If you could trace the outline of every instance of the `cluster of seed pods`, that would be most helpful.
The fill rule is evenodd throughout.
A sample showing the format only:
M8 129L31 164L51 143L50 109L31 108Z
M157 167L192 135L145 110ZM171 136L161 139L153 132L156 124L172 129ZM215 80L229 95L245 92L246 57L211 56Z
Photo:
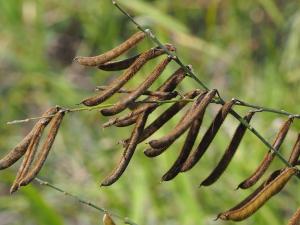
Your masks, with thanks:
M181 67L175 71L154 91L148 90L161 75L173 59L168 56L163 59L144 80L133 90L124 90L124 85L138 73L144 65L152 59L164 55L165 50L160 47L156 47L124 60L112 61L142 41L145 37L144 32L138 32L115 48L101 55L90 57L75 57L75 61L84 66L93 66L105 71L125 71L107 86L97 86L99 93L80 102L88 107L93 107L102 103L117 93L122 93L126 95L111 107L105 108L100 111L103 116L113 116L102 127L108 127L112 126L123 127L134 125L130 137L122 141L124 151L115 169L101 182L101 186L109 186L116 182L122 175L126 169L139 143L145 141L188 105L190 106L174 128L162 137L148 141L149 147L143 153L148 157L155 157L161 155L180 137L187 131L184 143L175 162L162 177L162 181L170 181L180 173L186 172L195 166L206 152L226 118L236 103L234 99L224 103L219 110L197 146L193 150L207 108L217 95L217 90L192 90L179 96L176 89L186 76L185 70ZM0 160L0 169L4 169L10 166L24 155L23 161L11 189L11 193L15 191L21 186L30 183L38 173L46 159L64 115L65 111L55 106L47 111L30 132L10 153ZM255 212L269 199L280 191L294 174L298 174L297 168L300 151L300 133L289 158L290 167L274 171L255 191L239 204L229 210L219 214L218 219L239 221L245 219ZM218 180L227 168L235 154L248 128L241 122L236 129L230 142L217 166L200 185L205 186L210 186ZM266 155L261 163L251 176L238 185L238 188L246 189L256 184L265 173L276 155L272 149ZM277 135L272 146L275 150L279 150L293 122L293 118L289 118L282 126ZM170 100L178 96L180 97L151 123L147 123L149 115L159 107L162 101ZM37 157L35 164L31 166L35 156L41 136L45 128L51 121L51 127L49 133L40 153ZM245 122L250 123L256 111L251 111L242 118ZM170 44L166 44L167 51L176 51L175 47ZM130 113L120 116L115 116L126 109L130 109ZM104 219L106 224L113 224L106 215ZM294 216L292 220L299 220L299 211ZM143 101L137 101L142 95L147 96ZM191 70L191 65L186 68Z
M165 52L158 47L124 60L118 61L110 61L129 49L142 40L145 35L139 31L115 49L98 56L92 57L79 57L75 59L84 66L98 66L100 70L113 71L126 69L122 75L107 86L98 88L102 92L98 95L87 99L82 102L85 106L94 106L103 102L117 92L129 94L112 107L101 110L102 115L107 116L115 115L128 108L132 111L128 114L118 117L114 117L104 124L103 127L115 126L122 127L135 124L130 138L123 140L124 151L116 168L102 181L101 186L108 186L117 181L126 169L138 144L146 140L186 106L190 103L184 100L193 100L192 104L173 129L161 138L148 141L149 147L143 153L148 157L156 157L164 152L181 136L188 130L183 146L177 158L171 167L162 177L163 182L172 179L182 172L186 172L195 166L206 152L227 116L236 102L234 99L225 103L219 110L209 127L193 151L206 109L216 96L217 90L192 90L181 96L180 101L174 103L152 122L146 126L148 117L159 105L159 101L167 100L176 97L177 93L174 88L185 78L185 71L181 68L174 72L166 82L154 91L147 90L161 74L172 59L167 57L159 63L149 75L135 90L127 91L122 88L125 83L129 81L149 60L161 55ZM292 176L299 172L294 166L274 171L265 182L246 199L228 211L219 214L218 218L225 220L242 220L250 216L264 204L267 200L280 191ZM235 132L223 156L215 168L206 179L202 181L201 186L209 186L216 182L224 172L234 156L247 129L241 122ZM261 163L251 176L239 184L237 188L246 189L255 185L268 169L275 156L271 149L266 155ZM275 139L272 147L278 151L286 136L294 119L290 117L282 126ZM300 149L299 136L288 162L293 166L297 165ZM249 124L256 111L251 110L243 119ZM134 101L142 95L148 95L144 103L138 104ZM165 45L168 50L175 51L173 45Z
M43 114L41 118L34 126L30 132L26 135L24 139L0 160L0 169L5 169L9 167L19 160L23 156L24 156L23 160L20 166L15 179L12 186L11 185L10 193L17 191L20 187L29 184L37 175L41 169L51 149L57 134L66 111L58 107L53 107L48 110ZM50 124L49 132L39 153L37 154L38 147L43 133L48 124Z

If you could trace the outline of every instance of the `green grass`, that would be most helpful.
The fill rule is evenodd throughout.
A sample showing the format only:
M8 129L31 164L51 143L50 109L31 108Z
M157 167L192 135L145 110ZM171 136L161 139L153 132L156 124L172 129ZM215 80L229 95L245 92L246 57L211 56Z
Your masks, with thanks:
M230 208L252 191L234 191L235 187L255 169L268 149L251 134L247 133L235 158L220 180L209 188L198 188L199 184L212 170L224 151L237 124L233 118L228 118L207 153L196 167L186 174L181 174L171 182L159 183L161 177L174 161L184 140L180 139L164 154L154 159L148 159L143 154L146 144L140 145L127 170L119 181L111 187L99 189L100 182L114 167L123 151L116 141L127 138L133 127L101 129L101 124L108 120L95 111L70 114L66 117L46 164L39 176L48 180L73 193L77 194L119 214L130 217L139 224L183 224L187 225L210 224L235 224L230 222L212 221L218 213ZM300 5L298 0L282 1L269 0L249 1L194 1L188 0L160 1L156 0L148 1L119 1L130 11L142 25L152 28L160 40L172 43L177 47L178 53L186 64L192 64L195 72L209 87L218 89L227 100L234 97L253 103L300 113L300 31ZM117 45L137 30L109 1L26 0L22 1L0 1L0 125L0 154L3 155L19 141L31 127L32 123L7 126L6 121L40 115L48 106L56 105L73 106L92 94L95 86L107 84L118 72L108 73L72 64L72 58L76 55L91 55L103 52ZM59 194L50 189L33 184L13 196L8 195L9 186L15 175L19 164L0 173L0 224L47 224L101 224L101 214ZM299 206L300 200L297 194L298 180L294 178L282 192L271 200L253 216L240 224L286 224L289 217ZM267 113L259 113L253 120L253 125L271 142L280 124L287 118ZM287 158L300 127L300 121L296 120L281 151ZM154 60L127 85L132 88L139 84L158 60ZM186 79L178 88L182 92L200 87L191 79ZM174 126L180 117L176 117L160 130L154 137L160 137ZM173 62L154 86L158 85L178 67ZM201 130L201 135L209 124L217 107L212 106ZM150 40L145 40L135 50L142 51L154 46ZM283 166L277 158L268 172ZM243 108L235 107L242 115L247 111ZM160 109L151 118L159 115Z

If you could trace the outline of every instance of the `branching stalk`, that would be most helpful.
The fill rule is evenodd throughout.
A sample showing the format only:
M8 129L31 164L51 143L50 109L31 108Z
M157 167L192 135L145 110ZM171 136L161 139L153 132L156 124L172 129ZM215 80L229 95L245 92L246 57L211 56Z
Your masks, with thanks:
M159 40L153 33L150 29L146 29L141 26L138 22L136 22L134 18L126 11L115 1L113 0L112 3L126 16L137 26L137 28L147 34L148 37L156 44L164 50L166 54L173 58L174 61L185 70L186 73L193 79L203 88L206 90L210 89L195 75L193 71L191 71L188 67L184 65L178 56L172 53L165 48ZM254 128L248 123L237 113L233 110L231 110L230 113L233 116L239 121L246 126L248 130L249 130L269 148L274 154L278 156L281 161L286 165L290 167L292 166L281 154L278 150L274 149L270 143ZM286 112L285 111L277 110L269 109L271 108L260 107L240 101L239 100L239 105L240 105L253 108L275 113L291 116L296 118L300 118L300 115L293 115ZM218 100L219 104L225 105L224 104L225 102L219 94L219 98Z

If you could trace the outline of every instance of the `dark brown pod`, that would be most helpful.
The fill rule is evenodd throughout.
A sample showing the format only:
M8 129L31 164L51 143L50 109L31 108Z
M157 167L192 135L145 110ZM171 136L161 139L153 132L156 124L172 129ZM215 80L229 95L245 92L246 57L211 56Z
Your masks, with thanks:
M261 163L251 176L242 182L238 185L238 188L246 189L254 185L263 175L270 165L273 160L275 156L275 155L270 149L268 152ZM279 150L279 149L285 138L287 134L291 124L293 122L293 118L289 118L283 125L278 133L272 146L275 150Z
M139 114L147 110L148 110L150 114L152 112L160 105L157 103L144 103L136 107L132 108L133 111L127 115L124 116L119 118L112 119L112 121L108 123L110 124L108 125L114 125L118 127L122 127L127 126L134 124ZM174 72L156 91L163 92L172 92L177 86L185 77L186 75L184 69L180 68ZM177 96L177 91L176 93L175 91L176 95L163 96L159 97L153 96L146 98L145 101L167 100L172 99L172 98ZM189 68L191 68L190 65Z
M168 144L166 143L171 143L175 140L186 131L195 120L197 118L203 113L208 105L214 97L216 93L216 90L214 90L207 92L203 92L196 100L191 107L191 108L185 117L186 117L183 121L178 124L170 133L159 139L150 141L149 143L152 148L160 148L166 145Z
M201 93L188 111L181 119L173 130L173 132L170 132L168 136L169 139L164 139L167 141L163 141L160 146L156 148L152 146L145 151L144 152L145 155L149 157L155 157L163 153L169 146L173 144L174 141L182 135L185 131L195 120L200 119L203 117L206 108L204 107L203 106L202 110L198 110L198 108L201 108L201 102L205 97L207 92L205 91ZM151 146L151 141L150 144Z
M147 90L141 94L145 95L159 97L169 97L170 95L172 96L176 95L175 96L179 93L173 92L169 92L155 91L151 91ZM117 93L129 93L127 94L134 92L131 90L127 90L122 88L118 90ZM109 87L107 86L97 86L96 89L98 91L103 91L107 89Z
M124 172L128 165L135 151L136 147L138 143L139 136L140 136L143 130L148 116L148 112L143 112L139 117L137 121L133 131L128 145L125 149L120 161L117 166L112 172L109 176L108 176L101 182L101 186L108 186L116 182L121 176Z
M171 59L172 58L168 57L167 58L157 65L153 71L150 74L138 87L138 88L131 93L126 96L127 97L118 102L114 104L114 106L101 110L102 115L107 116L111 116L119 113L125 109L126 109L129 104L133 102L139 97L155 82L165 69L171 60Z
M184 144L178 157L169 170L163 175L162 180L164 181L168 181L174 179L180 171L182 165L186 160L190 153L192 149L200 129L202 122L204 114L203 112L192 124L190 128L186 138Z
M288 161L292 166L298 165L297 164L299 158L300 152L300 133L299 133L296 141L294 145Z
M43 118L39 120L30 132L20 143L5 156L0 160L0 170L8 168L24 155L28 147L33 136L37 129L42 127L46 127L52 118L53 117L48 117L50 118ZM59 109L58 107L53 107L46 111L42 116L43 117L47 117L52 115L56 113Z
M290 219L288 223L288 225L300 225L300 208L297 209L297 210Z
M235 103L235 100L231 100L223 105L215 117L213 121L208 129L205 133L202 139L197 147L194 152L191 153L186 161L182 166L181 168L181 172L184 172L190 169L199 161L206 151L210 144L214 138L218 131L228 114Z
M223 220L227 220L240 221L245 219L250 216L254 213L262 206L272 197L282 190L282 189L293 175L297 173L297 168L293 167L288 167L281 171L279 175L275 176L275 178L270 180L269 183L265 183L264 187L259 187L258 191L255 191L255 194L252 194L243 201L242 200L243 204L240 204L229 210L225 212L219 214L217 218L221 218Z
M40 152L38 156L37 155L37 160L34 164L32 169L23 177L25 178L20 179L20 186L24 186L31 182L34 179L41 169L50 151L56 137L62 121L65 114L65 111L59 111L54 117L51 123L51 126L49 132Z
M149 125L145 128L139 140L139 143L142 142L153 134L158 130L167 122L181 110L190 102L186 101L180 101L175 103L171 106ZM199 90L194 90L184 94L183 98L186 99L192 99L194 98L202 92ZM126 143L128 143L129 139L122 141L126 147Z
M98 66L107 62L115 58L116 58L137 44L142 40L143 40L146 36L144 32L139 31L133 35L128 39L118 46L109 51L97 56L89 57L77 57L73 60L77 61L80 64L86 66Z
M101 70L108 71L118 71L126 69L131 66L134 62L141 54L139 54L134 56L123 60L117 61L111 61L100 65L97 67Z
M208 186L212 184L218 180L225 171L230 162L234 156L241 141L247 129L248 128L242 124L244 123L240 123L235 132L232 139L223 156L216 167L215 168L211 173L201 184L201 186ZM255 112L251 111L253 112L248 113L243 119L248 123L249 123L253 116Z
M103 102L109 98L121 88L139 71L149 60L161 55L165 52L161 49L155 48L147 51L141 54L139 58L127 69L125 70L123 74L111 82L111 83L106 90L100 93L99 94L84 100L82 103L87 106L94 106L99 104ZM166 45L167 48L171 51L175 51L175 48L171 45Z

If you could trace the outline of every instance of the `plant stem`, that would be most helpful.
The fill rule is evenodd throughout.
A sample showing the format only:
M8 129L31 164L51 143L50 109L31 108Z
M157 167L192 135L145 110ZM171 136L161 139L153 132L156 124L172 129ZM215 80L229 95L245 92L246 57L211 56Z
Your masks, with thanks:
M78 196L68 192L60 188L55 185L41 179L37 178L34 179L41 185L49 187L61 193L74 199L82 204L86 205L99 211L103 213L108 213L112 216L122 221L126 224L137 225L137 224L126 217L125 218L115 213L110 212L104 208L96 205L93 203L87 201Z

